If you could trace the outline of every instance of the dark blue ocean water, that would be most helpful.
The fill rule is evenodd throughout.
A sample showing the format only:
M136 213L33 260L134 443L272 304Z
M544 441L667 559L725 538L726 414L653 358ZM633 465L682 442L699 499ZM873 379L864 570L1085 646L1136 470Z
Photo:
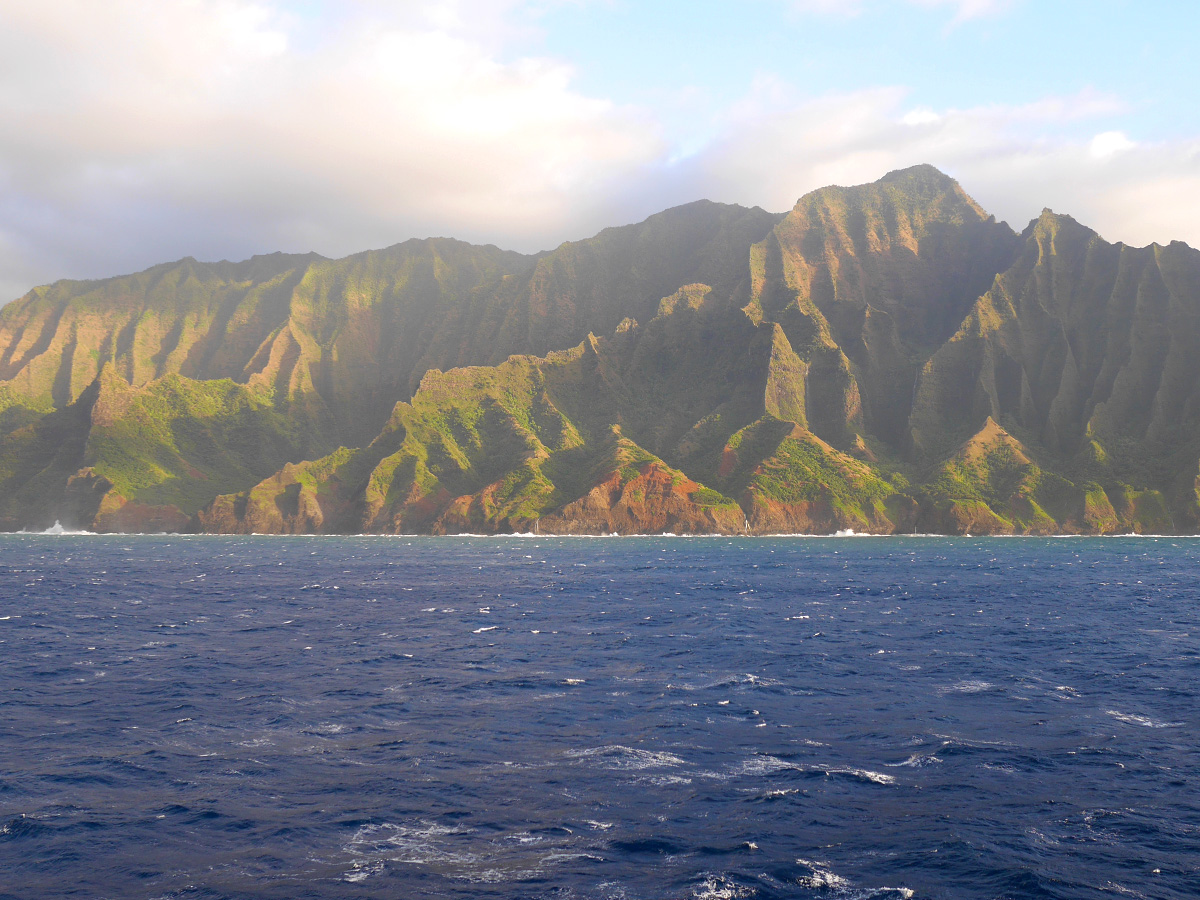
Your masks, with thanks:
M0 897L369 898L1190 898L1200 897L1200 541L1171 539L493 539L0 536Z

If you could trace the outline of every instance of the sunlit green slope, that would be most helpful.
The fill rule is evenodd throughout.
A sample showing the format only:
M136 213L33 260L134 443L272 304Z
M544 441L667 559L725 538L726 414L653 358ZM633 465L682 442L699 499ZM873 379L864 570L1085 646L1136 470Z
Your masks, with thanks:
M1047 212L1019 235L981 210L955 181L922 165L862 186L825 188L803 197L786 216L700 201L533 257L442 239L415 241L338 260L277 254L235 264L180 261L127 277L44 286L0 311L0 528L43 528L54 521L105 530L476 532L880 532L1027 533L1197 530L1200 526L1200 254L1182 244L1138 249L1109 244L1073 220Z

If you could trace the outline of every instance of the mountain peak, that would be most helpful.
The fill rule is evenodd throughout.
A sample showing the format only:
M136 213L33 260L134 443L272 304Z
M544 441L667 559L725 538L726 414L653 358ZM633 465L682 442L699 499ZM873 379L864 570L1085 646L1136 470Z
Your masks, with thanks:
M265 254L240 263L182 260L118 279L56 283L0 310L0 528L45 527L56 518L98 530L375 531L554 531L830 532L835 530L989 532L1200 530L1198 375L1200 252L1109 245L1072 218L1045 210L1021 236L983 212L952 178L929 164L895 170L870 184L814 190L785 215L700 200L532 257L448 238L419 239L331 261L313 254Z
M958 185L957 181L944 173L933 165L925 163L890 171L879 179L878 183L915 182L920 182L936 184L947 188Z
M1098 236L1094 230L1079 222L1070 215L1057 213L1048 207L1043 209L1039 216L1031 221L1022 234L1022 238L1048 239L1052 240L1060 234L1066 233L1086 240Z
M894 209L918 220L985 221L989 216L961 187L958 182L932 165L922 164L889 172L874 182L848 186L832 186L820 188L801 197L792 209L792 215L807 215L817 208L826 207L844 210L851 206L869 210Z

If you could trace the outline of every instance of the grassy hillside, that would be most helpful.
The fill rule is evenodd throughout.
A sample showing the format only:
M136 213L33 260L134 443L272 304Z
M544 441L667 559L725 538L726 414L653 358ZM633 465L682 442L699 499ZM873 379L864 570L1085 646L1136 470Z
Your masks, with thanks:
M921 165L862 186L826 188L804 196L786 216L701 201L531 257L442 238L410 242L337 260L276 254L238 263L180 261L121 278L49 285L0 310L0 528L44 527L54 520L105 530L344 531L775 532L853 530L1032 533L1195 530L1200 527L1200 254L1182 244L1137 249L1109 243L1069 218L1046 212L1020 235L986 214L951 178Z

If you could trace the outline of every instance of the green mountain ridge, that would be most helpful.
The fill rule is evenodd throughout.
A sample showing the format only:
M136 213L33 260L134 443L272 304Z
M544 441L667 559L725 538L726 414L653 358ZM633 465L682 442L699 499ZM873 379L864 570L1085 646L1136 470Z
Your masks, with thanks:
M1182 244L1136 248L1108 242L1070 218L1046 211L1019 235L987 214L949 176L920 165L858 187L828 187L803 196L786 216L701 200L533 257L444 238L417 240L340 259L274 253L240 263L180 261L121 278L43 286L0 310L0 529L43 529L53 522L99 530L257 532L829 533L835 531L973 533L1195 532L1200 515L1200 253Z

